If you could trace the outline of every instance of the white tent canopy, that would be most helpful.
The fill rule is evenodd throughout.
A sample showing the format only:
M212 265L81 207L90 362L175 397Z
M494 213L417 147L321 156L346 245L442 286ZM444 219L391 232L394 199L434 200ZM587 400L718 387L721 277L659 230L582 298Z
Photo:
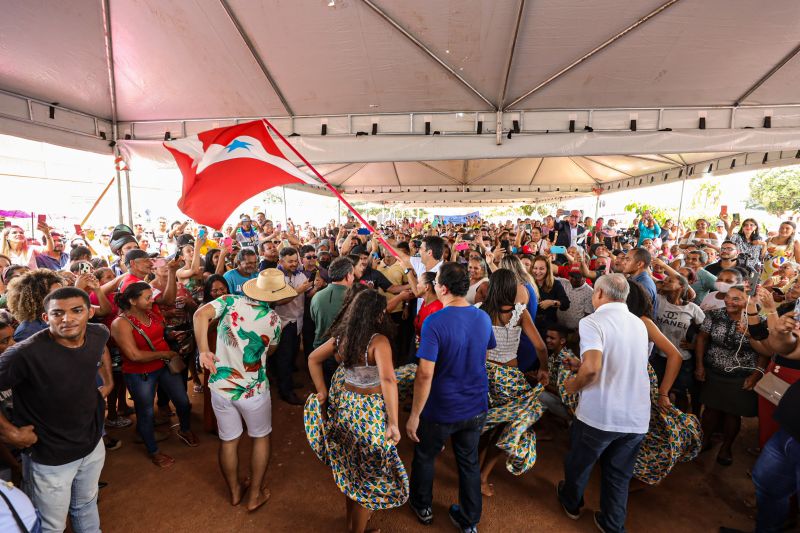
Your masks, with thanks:
M381 201L452 202L535 200L652 184L701 174L793 162L800 146L800 98L795 88L800 80L800 3L795 1L719 0L546 0L542 1L416 0L75 0L60 2L14 0L6 3L0 25L0 132L87 150L110 153L113 139L131 161L135 181L137 157L169 163L159 141L258 117L268 117L330 181L357 199Z

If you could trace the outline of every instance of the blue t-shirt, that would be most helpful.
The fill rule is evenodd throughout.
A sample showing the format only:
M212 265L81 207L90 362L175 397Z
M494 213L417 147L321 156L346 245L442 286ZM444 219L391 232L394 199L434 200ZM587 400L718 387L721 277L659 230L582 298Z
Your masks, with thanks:
M242 291L242 287L246 281L257 277L259 273L254 273L248 277L241 275L237 268L226 272L223 276L226 281L227 281L231 294L240 295L245 295Z
M651 298L653 309L651 318L654 318L657 314L658 307L657 290L654 282L650 275L646 272L642 272L637 276L630 279L642 285Z
M417 357L436 363L429 397L421 416L429 421L437 423L454 423L474 417L488 410L488 381L486 369L486 350L496 347L496 343L489 316L478 308L469 307L447 307L429 316L423 324Z
M47 323L40 319L37 319L32 321L22 321L15 330L13 336L14 342L20 342L49 327Z
M528 336L523 333L520 337L520 342L518 347L517 356L518 360L517 363L520 370L526 372L538 367L539 360L538 355L533 345ZM530 283L526 283L525 286L529 295L529 301L526 307L533 321L535 322L538 305L538 299L535 291Z

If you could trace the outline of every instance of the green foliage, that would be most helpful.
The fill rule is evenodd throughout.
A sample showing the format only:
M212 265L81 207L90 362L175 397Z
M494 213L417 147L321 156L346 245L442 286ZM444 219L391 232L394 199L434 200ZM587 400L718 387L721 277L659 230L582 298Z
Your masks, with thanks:
M671 219L675 220L677 217L677 210L639 202L633 202L624 206L624 210L627 212L633 213L638 217L648 209L659 224L659 225L663 224L667 219Z
M800 212L800 167L788 167L759 172L750 182L750 194L752 199L769 213L779 217L786 212Z
M718 209L722 193L721 184L719 181L706 181L700 185L696 194L692 200L691 207L705 211Z

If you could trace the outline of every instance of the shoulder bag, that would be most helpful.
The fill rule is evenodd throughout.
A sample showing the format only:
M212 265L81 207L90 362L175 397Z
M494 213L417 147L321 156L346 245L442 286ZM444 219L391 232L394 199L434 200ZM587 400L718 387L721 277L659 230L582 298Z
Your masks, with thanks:
M175 356L169 359L163 359L164 363L171 374L181 374L186 369L186 365L181 356ZM149 347L153 352L157 351L152 342L146 333L125 315L121 315L131 326L135 330L144 338Z
M771 372L767 372L756 384L754 388L755 392L773 404L777 406L790 384L780 378Z

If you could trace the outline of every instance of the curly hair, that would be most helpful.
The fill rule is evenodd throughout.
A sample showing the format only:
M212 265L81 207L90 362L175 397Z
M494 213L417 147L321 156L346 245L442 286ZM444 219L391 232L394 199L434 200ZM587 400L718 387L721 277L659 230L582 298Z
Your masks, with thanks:
M331 328L331 336L338 340L338 352L346 368L360 366L372 338L376 334L381 334L391 339L394 329L394 325L391 320L387 319L385 312L387 303L386 298L373 289L367 289L359 293L346 310L342 320Z
M55 284L63 285L64 281L57 273L47 269L38 269L26 273L11 280L8 286L8 308L18 321L32 321L41 317L44 312L43 302L45 297L50 292L50 288Z
M362 292L370 288L366 285L358 283L355 283L347 289L343 298L342 304L338 312L326 333L327 338L333 337L332 332L342 321L347 313L347 310L357 295Z

